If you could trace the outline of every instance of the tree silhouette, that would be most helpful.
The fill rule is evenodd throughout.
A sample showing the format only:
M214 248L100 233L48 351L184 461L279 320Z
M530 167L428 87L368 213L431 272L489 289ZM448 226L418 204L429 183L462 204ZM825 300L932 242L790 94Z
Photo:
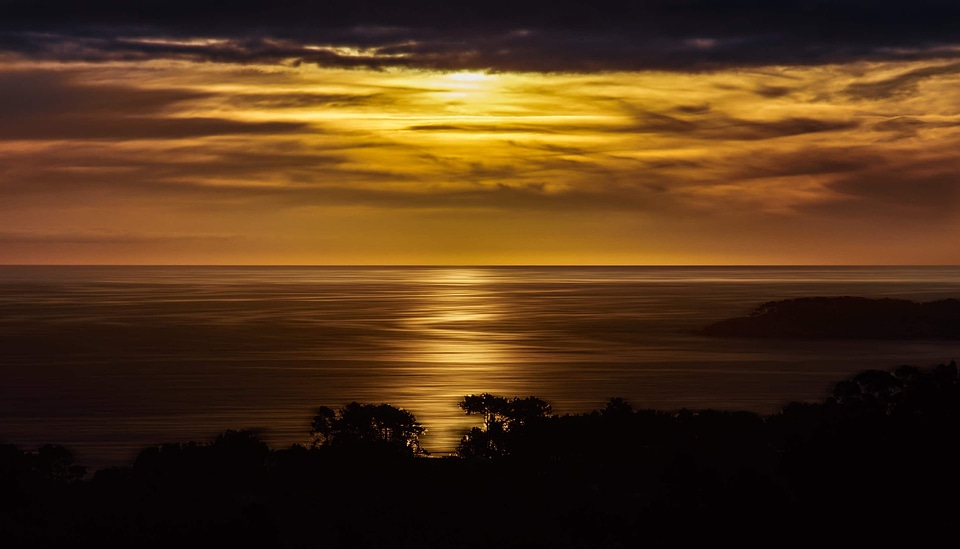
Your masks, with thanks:
M420 445L419 436L426 431L411 412L386 404L362 404L354 401L336 410L323 406L318 408L312 422L311 431L314 446L357 449L362 448L380 448L405 454L418 455L427 453Z
M469 395L457 404L468 415L480 415L484 418L482 428L474 427L461 440L456 452L462 457L496 457L510 454L510 439L518 430L533 421L543 418L551 412L551 406L546 402L534 396L509 399L487 393L477 395Z
M633 409L632 405L621 397L612 397L606 404L605 408L601 412L604 416L611 417L623 417L631 415L633 413Z

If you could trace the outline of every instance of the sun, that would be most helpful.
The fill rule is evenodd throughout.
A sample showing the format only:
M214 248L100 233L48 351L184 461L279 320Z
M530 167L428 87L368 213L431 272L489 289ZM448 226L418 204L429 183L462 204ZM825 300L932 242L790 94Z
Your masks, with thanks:
M447 75L447 78L460 82L480 82L491 78L491 75L483 72L474 72L456 72Z

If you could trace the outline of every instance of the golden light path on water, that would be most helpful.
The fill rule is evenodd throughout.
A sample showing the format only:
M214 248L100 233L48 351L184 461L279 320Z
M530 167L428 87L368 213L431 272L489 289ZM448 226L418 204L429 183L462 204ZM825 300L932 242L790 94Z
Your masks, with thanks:
M465 431L478 423L477 419L458 412L456 405L465 395L505 390L512 385L514 365L523 361L507 336L489 331L483 328L506 318L506 305L489 286L491 271L479 269L439 269L429 273L430 278L424 281L429 289L424 295L423 306L413 310L404 325L412 332L405 355L408 365L400 367L403 374L397 377L397 401L416 413L418 419L428 430L424 438L427 448L454 448Z

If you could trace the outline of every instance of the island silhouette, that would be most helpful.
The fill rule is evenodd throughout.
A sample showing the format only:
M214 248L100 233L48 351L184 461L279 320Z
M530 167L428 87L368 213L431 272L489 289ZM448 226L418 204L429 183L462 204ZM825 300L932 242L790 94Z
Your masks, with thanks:
M867 339L925 339L948 340L960 339L960 300L950 299L921 303L900 299L841 296L843 297L809 297L766 302L760 305L748 316L719 321L702 329L701 334L710 336L752 338Z

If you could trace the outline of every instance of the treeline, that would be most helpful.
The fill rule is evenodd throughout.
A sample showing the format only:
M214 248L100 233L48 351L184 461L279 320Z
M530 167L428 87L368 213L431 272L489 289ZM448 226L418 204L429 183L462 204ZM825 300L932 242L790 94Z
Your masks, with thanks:
M459 403L465 413L477 415L481 424L463 437L456 457L427 459L418 439L423 429L411 413L385 404L352 403L338 409L319 407L312 425L313 443L274 451L250 431L227 431L208 443L168 444L142 451L132 466L99 470L89 478L62 447L48 446L29 453L10 445L0 446L0 535L15 547L42 547L66 544L151 547L208 544L245 547L630 547L644 544L774 536L769 542L816 540L850 534L860 543L901 536L953 535L960 482L960 382L956 362L926 369L904 366L892 371L869 370L837 384L830 396L820 403L791 403L773 416L711 410L664 411L637 409L623 399L611 399L603 409L586 414L553 416L547 403L535 397L507 398L488 394L467 396Z

